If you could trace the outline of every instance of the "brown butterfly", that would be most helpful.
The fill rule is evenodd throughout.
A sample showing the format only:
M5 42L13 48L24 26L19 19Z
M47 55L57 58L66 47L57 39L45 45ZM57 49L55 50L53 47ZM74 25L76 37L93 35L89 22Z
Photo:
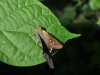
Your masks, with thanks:
M39 26L38 26L35 28L36 34L38 37L40 42L43 50L43 54L45 59L47 60L47 62L50 68L52 68L53 69L54 68L54 65L53 65L52 59L50 54L51 53L52 49L61 49L63 46L54 38L48 33ZM44 42L45 42L45 44L46 44L49 50L49 51L43 49L42 39L43 39ZM41 38L43 38L41 39Z
M63 46L53 37L39 26L38 26L35 28L35 32L37 36L41 45L43 51L43 55L46 60L50 68L52 68L52 69L54 68L54 65L53 65L52 59L50 54L51 53L52 49L61 49ZM46 50L43 48L43 41L44 41L45 44L46 44L47 47L49 50ZM30 26L31 24L28 23ZM44 40L42 41L42 40Z
M38 35L43 39L47 46L51 53L52 49L61 49L63 46L53 37L39 26L37 26L35 30Z

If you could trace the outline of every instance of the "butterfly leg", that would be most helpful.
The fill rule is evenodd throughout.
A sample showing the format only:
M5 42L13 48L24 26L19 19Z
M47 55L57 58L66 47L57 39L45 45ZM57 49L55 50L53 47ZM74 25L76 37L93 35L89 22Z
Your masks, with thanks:
M35 36L36 34L34 32L32 33L28 34L31 36Z
M34 48L34 51L37 46L39 42L38 39Z
M42 48L43 49L42 43L40 38L38 34L36 33L35 33L38 38L38 43L39 41L40 45Z

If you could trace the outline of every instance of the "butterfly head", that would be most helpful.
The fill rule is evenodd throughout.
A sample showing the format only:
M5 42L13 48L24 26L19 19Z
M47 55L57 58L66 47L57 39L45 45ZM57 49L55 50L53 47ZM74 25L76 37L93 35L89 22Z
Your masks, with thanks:
M40 26L36 26L35 31L37 32L42 31L42 28Z

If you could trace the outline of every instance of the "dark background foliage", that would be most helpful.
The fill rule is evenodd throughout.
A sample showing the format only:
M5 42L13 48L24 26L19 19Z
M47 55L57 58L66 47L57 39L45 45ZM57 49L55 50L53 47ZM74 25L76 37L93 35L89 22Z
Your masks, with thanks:
M94 3L93 0L42 0L44 1L40 1L45 5L56 15L63 26L68 30L73 33L80 34L82 35L80 37L68 40L64 45L64 47L60 50L53 56L53 60L55 67L55 69L49 69L49 68L46 62L42 64L34 66L28 67L17 67L8 65L0 62L0 75L14 74L23 75L59 75L95 75L100 75L100 35L99 37L100 29L98 24L97 26L97 22L100 14L99 8L100 8L99 6L96 6L93 5ZM99 0L94 0L97 1L100 5L100 1ZM96 2L95 4L96 5Z

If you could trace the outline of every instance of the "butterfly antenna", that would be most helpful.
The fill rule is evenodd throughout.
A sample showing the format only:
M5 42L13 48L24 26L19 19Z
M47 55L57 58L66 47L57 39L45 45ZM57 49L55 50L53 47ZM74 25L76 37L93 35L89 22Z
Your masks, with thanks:
M35 31L35 27L33 27L33 25L25 21L28 25L30 25Z

